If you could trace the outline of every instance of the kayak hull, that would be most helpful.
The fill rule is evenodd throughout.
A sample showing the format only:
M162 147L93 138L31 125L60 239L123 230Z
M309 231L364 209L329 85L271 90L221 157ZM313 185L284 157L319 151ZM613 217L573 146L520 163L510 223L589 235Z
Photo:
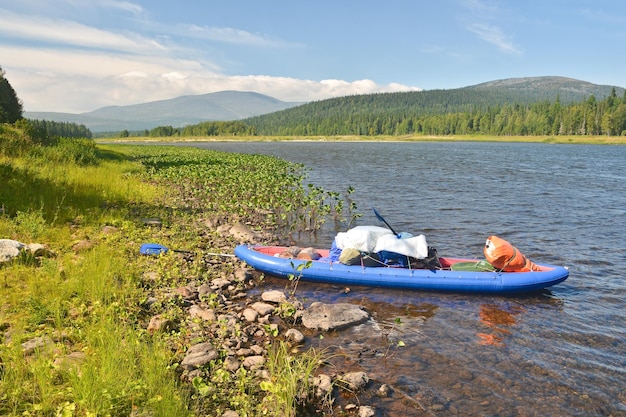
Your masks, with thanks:
M453 270L449 267L458 262L478 262L474 259L440 258L443 269L432 270L389 267L367 267L359 265L345 265L341 263L324 260L328 254L328 250L318 250L323 259L315 261L286 258L275 256L289 248L273 246L238 245L234 252L237 257L253 268L266 274L283 278L295 277L307 281L349 286L365 286L406 290L496 294L515 294L539 291L562 282L568 278L569 273L566 268L554 265L538 264L540 271L524 272L462 271Z

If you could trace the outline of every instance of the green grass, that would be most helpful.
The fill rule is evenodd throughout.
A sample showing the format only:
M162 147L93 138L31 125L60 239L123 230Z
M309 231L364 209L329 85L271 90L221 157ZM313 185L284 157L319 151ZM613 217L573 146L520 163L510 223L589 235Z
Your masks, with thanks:
M197 220L208 213L263 228L293 232L319 227L325 214L345 215L340 195L302 184L306 174L301 167L269 157L229 155L192 149L134 146L97 146L79 141L41 146L32 144L24 131L2 124L0 134L0 237L45 245L49 251L46 257L23 256L0 267L0 415L15 416L100 416L186 416L211 413L231 407L247 415L264 415L268 407L268 391L263 391L253 374L242 371L233 376L217 370L210 381L196 381L195 387L180 381L177 365L187 336L184 312L174 306L162 306L164 311L183 326L178 331L147 333L148 314L143 306L151 288L181 286L192 280L209 280L229 271L222 269L208 272L200 260L186 261L174 256L138 257L139 244L155 240L169 247L212 251L210 236L198 234ZM285 363L285 353L278 349L269 359L271 364L291 364L309 376L319 361L315 351ZM285 373L282 365L272 365L272 382L293 390L295 374ZM301 405L283 400L271 402L271 408L292 416L290 409ZM163 219L163 228L145 227L142 218L155 217ZM38 339L43 343L32 353L26 355L21 344ZM143 273L156 270L157 282L146 282ZM76 242L90 242L90 246L76 250ZM299 386L298 398L311 399Z
M144 296L138 284L142 268L131 260L135 246L132 238L142 236L132 217L134 210L156 212L159 208L154 202L162 191L133 175L143 171L143 166L127 159L103 159L97 166L74 163L59 165L56 159L48 160L36 155L0 159L5 186L0 193L0 201L4 207L0 220L0 236L28 243L45 243L56 256L40 259L24 258L0 267L0 322L5 330L4 342L0 347L1 378L0 383L0 415L128 415L135 408L150 410L153 415L189 415L185 397L170 366L172 354L164 341L141 330L137 307ZM36 337L49 341L33 355L24 356L21 344ZM93 248L78 254L70 249L76 240L89 240L95 243ZM82 358L78 367L63 366L69 355L78 353ZM104 225L114 225L120 231L112 235L101 233Z
M264 398L263 408L272 416L296 417L298 411L313 402L312 395L316 392L312 382L316 369L329 357L322 351L310 350L307 355L300 355L291 353L289 344L282 342L277 342L271 346L269 356L267 368L270 376L269 380L261 382L261 388L270 394Z

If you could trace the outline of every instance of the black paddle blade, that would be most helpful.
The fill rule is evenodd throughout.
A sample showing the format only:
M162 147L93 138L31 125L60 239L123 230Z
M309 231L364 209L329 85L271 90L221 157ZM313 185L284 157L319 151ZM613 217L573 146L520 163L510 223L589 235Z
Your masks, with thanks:
M390 230L394 235L398 236L398 234L389 224L378 212L373 206L372 209L374 213L378 220L383 222Z

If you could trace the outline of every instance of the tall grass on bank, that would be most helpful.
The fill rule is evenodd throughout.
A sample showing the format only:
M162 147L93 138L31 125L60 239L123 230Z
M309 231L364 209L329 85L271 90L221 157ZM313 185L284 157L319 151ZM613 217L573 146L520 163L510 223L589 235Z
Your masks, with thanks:
M314 372L329 357L322 351L310 350L307 355L295 355L290 352L290 346L283 342L276 342L270 346L268 365L269 380L261 382L261 388L270 394L264 398L263 408L271 415L276 416L295 417L300 414L305 415L304 409L312 402L312 397L315 393L315 388L313 384Z
M148 268L159 271L163 284L174 286L192 280L212 279L209 272L202 270L200 265L184 263L174 256L156 258L138 257L140 242L158 240L170 246L185 244L196 247L200 242L191 225L196 217L206 213L270 227L275 221L292 231L289 221L311 221L312 217L299 209L302 204L320 208L335 203L323 201L330 195L317 189L313 198L299 184L303 177L298 169L271 158L247 157L176 148L107 146L95 148L95 161L90 156L94 150L90 143L74 142L75 150L65 159L62 141L44 146L31 143L27 134L12 126L3 126L0 138L0 237L47 245L49 256L41 258L25 256L9 263L0 263L0 415L15 416L129 416L187 416L210 405L220 409L236 407L246 415L261 415L280 406L290 416L293 402L283 406L261 402L263 392L252 375L241 375L225 384L216 373L210 401L179 381L176 365L186 331L151 334L146 333L146 283L142 275ZM295 374L284 375L274 366L274 384L292 387ZM164 218L164 229L146 228L141 219L147 217ZM314 366L306 366L304 372L312 374ZM282 209L284 202L290 202L290 211ZM76 242L89 243L80 248ZM81 148L87 157L79 157Z
M0 133L0 237L27 243L37 242L47 245L50 256L39 259L26 256L7 264L0 264L0 414L12 416L59 415L98 415L125 416L138 411L155 416L188 416L186 390L181 388L171 367L172 354L164 335L147 335L141 325L138 307L144 296L138 283L142 268L134 259L134 238L141 238L142 230L136 228L135 217L161 211L157 202L162 191L136 176L145 168L121 153L100 150L87 142L75 141L70 145L63 141L47 147L35 145L17 129L3 125L3 132L10 131L10 137ZM73 243L81 240L92 242L94 246L81 252L72 251ZM101 228L106 225L116 226L118 233L104 234Z

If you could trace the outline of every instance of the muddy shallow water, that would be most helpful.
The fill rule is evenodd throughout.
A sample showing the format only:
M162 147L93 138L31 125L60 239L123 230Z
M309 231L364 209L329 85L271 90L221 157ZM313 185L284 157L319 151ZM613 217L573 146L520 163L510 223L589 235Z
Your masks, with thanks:
M190 145L225 151L269 154L308 165L309 181L328 190L343 191L350 185L356 189L352 197L363 215L358 224L381 225L369 210L373 205L396 230L425 234L429 245L435 246L442 256L482 257L482 247L487 236L495 233L511 242L535 262L566 265L571 273L567 281L540 293L511 297L413 292L358 287L348 288L299 282L298 295L303 301L348 302L363 305L373 316L369 322L346 330L324 335L308 333L309 345L328 349L338 370L362 370L368 373L374 385L388 383L393 394L361 401L375 404L381 415L580 416L626 416L626 315L624 308L626 257L626 195L622 181L626 174L626 146L608 146L485 143L208 143ZM326 228L315 238L302 238L299 244L329 247L337 230ZM268 277L261 288L284 289L286 282ZM357 402L357 397L344 400Z

